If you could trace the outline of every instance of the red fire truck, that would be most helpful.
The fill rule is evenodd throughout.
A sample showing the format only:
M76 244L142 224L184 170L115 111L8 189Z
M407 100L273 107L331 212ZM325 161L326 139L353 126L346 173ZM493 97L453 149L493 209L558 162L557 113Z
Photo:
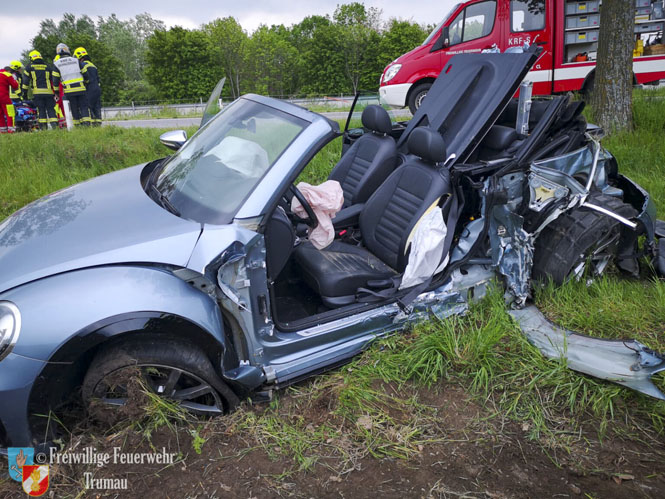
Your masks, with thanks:
M386 67L381 77L380 96L385 103L394 107L408 106L415 113L434 80L451 57L456 54L496 50L503 52L511 47L535 44L543 46L544 54L525 78L533 83L533 94L544 95L561 92L587 90L593 83L599 31L601 1L541 0L472 0L456 5L420 46L401 56ZM665 78L665 46L661 40L665 23L662 0L626 0L635 2L636 16L635 26L634 77L637 84L651 83Z

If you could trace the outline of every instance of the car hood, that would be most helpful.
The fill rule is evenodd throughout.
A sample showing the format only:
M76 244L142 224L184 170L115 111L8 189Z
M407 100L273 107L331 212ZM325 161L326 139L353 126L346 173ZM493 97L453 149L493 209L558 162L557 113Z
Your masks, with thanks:
M543 50L534 45L523 53L487 53L454 55L444 67L400 138L398 145L403 151L411 131L419 126L427 126L437 129L444 137L447 158L454 154L457 162L465 161L492 126L518 89L520 84Z
M91 266L131 262L150 262L185 266L201 232L201 224L179 218L159 206L143 191L140 181L143 164L108 174L62 190L35 201L13 214L0 225L0 291L54 274Z

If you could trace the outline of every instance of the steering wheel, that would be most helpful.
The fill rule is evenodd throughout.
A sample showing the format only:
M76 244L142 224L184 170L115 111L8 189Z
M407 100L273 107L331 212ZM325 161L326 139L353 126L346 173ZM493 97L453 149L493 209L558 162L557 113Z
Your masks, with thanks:
M300 219L311 228L313 229L318 226L319 222L317 217L312 208L300 190L296 186L292 184L289 189L303 207L308 217L307 219Z

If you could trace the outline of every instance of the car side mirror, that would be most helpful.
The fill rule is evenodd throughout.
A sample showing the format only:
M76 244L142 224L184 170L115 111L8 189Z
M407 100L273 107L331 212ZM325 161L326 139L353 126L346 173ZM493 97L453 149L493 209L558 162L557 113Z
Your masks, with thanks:
M160 142L165 146L173 150L177 151L184 145L187 140L187 133L183 130L174 130L163 133L159 138Z
M433 52L449 47L450 44L449 39L449 29L447 26L442 28L441 34L432 47L430 52Z

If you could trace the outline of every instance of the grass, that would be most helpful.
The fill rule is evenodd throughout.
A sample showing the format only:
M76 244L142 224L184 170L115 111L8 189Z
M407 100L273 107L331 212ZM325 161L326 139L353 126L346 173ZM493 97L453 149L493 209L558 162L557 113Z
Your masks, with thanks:
M665 404L617 385L571 372L562 362L547 360L526 340L506 311L501 291L495 288L487 297L471 307L466 316L422 323L407 333L384 339L348 366L288 391L288 396L277 397L265 411L242 410L225 420L231 431L247 433L272 457L291 456L295 465L282 475L310 469L331 455L340 456L349 468L363 456L405 458L420 451L422 446L441 438L437 413L417 394L438 389L444 381L462 386L485 407L487 420L511 419L523 423L533 438L556 459L557 452L572 453L576 442L602 435L620 434L660 441L665 431ZM54 131L0 137L0 184L3 193L0 210L2 216L45 194L101 174L169 154L157 140L162 130L108 128L75 130L69 133ZM558 289L547 287L536 292L535 301L551 319L566 327L603 338L635 338L655 350L665 351L665 284L657 279L634 281L610 274L588 286L574 281ZM616 157L622 172L648 189L661 209L665 209L665 141L661 140L665 122L665 92L636 90L634 100L636 131L608 136L603 143ZM339 139L323 148L299 178L314 184L324 181L342 152ZM147 435L173 417L173 408L154 401L149 421L138 429ZM314 427L302 415L318 405L324 405L329 416ZM192 426L194 451L200 452L206 441L198 427ZM663 376L656 382L665 390Z

